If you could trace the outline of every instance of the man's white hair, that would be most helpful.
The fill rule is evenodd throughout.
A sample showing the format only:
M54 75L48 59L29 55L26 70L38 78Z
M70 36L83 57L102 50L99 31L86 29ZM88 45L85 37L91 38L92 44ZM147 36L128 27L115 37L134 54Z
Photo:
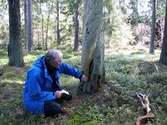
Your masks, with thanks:
M60 50L50 49L49 49L47 53L47 55L51 56L55 58L61 58L63 55L61 51Z
M61 51L60 50L50 49L49 49L45 56L45 60L49 63L53 63L55 59L62 58L63 55Z

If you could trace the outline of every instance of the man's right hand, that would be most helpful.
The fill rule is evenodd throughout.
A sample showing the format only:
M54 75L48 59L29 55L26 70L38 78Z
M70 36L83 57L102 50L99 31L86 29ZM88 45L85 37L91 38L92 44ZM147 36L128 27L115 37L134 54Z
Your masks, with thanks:
M64 92L65 90L64 91L62 90L60 91L56 91L55 94L57 98L62 98L64 100L68 101L72 100L72 95L68 94L67 95L67 91L66 93Z
M87 76L83 74L81 78L81 82L87 82L88 80Z
M61 98L61 94L62 96L61 91L56 91L55 94L57 98Z

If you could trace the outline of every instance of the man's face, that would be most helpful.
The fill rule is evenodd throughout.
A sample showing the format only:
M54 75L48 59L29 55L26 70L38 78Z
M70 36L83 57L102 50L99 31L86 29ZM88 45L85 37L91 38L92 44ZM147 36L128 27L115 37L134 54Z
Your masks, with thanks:
M56 57L58 58L55 58L53 65L55 68L58 68L60 65L62 61L61 57Z

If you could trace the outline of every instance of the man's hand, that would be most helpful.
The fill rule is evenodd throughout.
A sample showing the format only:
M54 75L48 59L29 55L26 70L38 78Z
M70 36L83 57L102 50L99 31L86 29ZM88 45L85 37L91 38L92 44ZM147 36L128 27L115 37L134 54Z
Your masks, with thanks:
M62 91L56 91L55 94L57 98L61 98L62 93L60 92Z
M81 78L81 82L85 82L89 80L88 79L86 75L85 77L84 73Z
M68 101L72 100L72 95L70 95L67 91L63 90L59 91L56 91L55 94L57 98L60 98L64 100Z

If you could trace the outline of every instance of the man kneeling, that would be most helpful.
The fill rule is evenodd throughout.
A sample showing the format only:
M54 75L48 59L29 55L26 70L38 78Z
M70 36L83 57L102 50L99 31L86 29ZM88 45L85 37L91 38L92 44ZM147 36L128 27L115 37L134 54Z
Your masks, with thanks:
M44 114L47 116L54 115L63 112L61 105L59 104L59 100L64 100L68 101L72 99L72 96L66 91L60 87L60 78L62 73L73 76L76 78L80 79L82 81L87 81L87 77L83 74L76 68L73 67L68 64L62 62L62 56L63 54L58 50L50 49L46 54L46 55L39 58L33 63L32 67L28 70L25 83L24 85L23 98L24 107L26 111L36 114Z

